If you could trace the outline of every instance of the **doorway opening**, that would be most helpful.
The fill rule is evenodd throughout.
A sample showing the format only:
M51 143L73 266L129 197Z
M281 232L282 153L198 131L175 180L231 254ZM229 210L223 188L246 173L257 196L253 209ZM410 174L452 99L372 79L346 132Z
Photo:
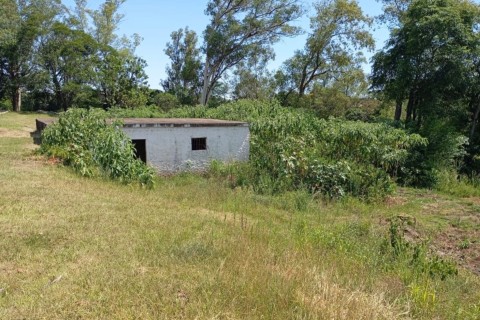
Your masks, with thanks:
M147 162L146 151L146 140L144 139L134 139L136 140L132 140L135 152L135 156L138 160L139 159L145 163Z

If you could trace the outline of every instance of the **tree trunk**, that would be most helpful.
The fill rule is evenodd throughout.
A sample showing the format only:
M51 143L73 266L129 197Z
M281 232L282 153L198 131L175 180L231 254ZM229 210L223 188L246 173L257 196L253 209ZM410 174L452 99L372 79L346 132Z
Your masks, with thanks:
M56 76L56 72L52 72L52 79L55 89L56 107L58 109L60 108L64 110L65 111L67 111L65 106L63 103L63 96L62 89L60 83L60 82Z
M20 112L21 110L21 106L22 102L21 99L22 97L21 93L21 89L19 86L15 86L12 91L12 107L14 112Z
M409 95L409 98L407 106L406 115L406 123L408 123L412 121L412 116L414 107L414 103L415 97L413 91L411 91Z
M478 101L477 104L473 118L472 122L472 126L470 132L470 137L469 139L471 144L473 140L473 139L476 129L478 121L480 114L480 104Z
M401 120L402 110L402 98L401 100L400 98L396 100L396 106L394 118L395 121L399 121Z
M304 85L301 85L299 88L299 97L300 97L304 96L305 92L305 88L306 89Z
M210 86L209 79L210 78L208 73L208 71L210 67L208 60L208 57L207 57L204 68L204 72L203 87L200 101L201 105L206 106L208 102L209 94L209 84Z
M20 76L19 68L16 64L12 64L9 68L8 72L9 74L9 78L12 84L11 91L11 96L12 108L14 112L20 112L21 110L21 88L19 80Z

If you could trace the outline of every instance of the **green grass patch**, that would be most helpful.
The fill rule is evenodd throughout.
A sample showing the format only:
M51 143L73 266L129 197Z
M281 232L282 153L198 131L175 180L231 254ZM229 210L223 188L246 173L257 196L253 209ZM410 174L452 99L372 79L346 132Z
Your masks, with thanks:
M412 272L412 250L396 255L384 247L391 235L389 219L398 216L412 216L412 227L423 235L434 234L433 224L438 215L449 214L452 203L472 214L478 214L475 205L466 206L465 199L444 196L433 192L404 189L384 202L368 203L349 197L337 202L325 201L301 190L273 196L257 194L247 187L233 187L220 176L185 174L167 178L156 177L156 189L149 190L99 178L87 179L80 177L71 170L34 154L34 147L29 139L5 134L0 141L0 319L65 319L74 318L97 319L216 319L395 319L408 318L431 319L479 319L480 279L470 269L458 264L458 274L442 278L422 271ZM26 125L33 130L35 116L12 114L0 115L0 123L13 122L10 130ZM424 250L426 262L435 257L434 248L429 246ZM475 243L470 243L466 251L474 249ZM405 233L403 241L410 241Z

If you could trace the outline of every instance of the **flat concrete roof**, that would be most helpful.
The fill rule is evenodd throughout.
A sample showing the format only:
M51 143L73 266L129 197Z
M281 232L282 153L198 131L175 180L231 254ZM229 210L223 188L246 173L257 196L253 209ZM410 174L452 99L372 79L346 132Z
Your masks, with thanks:
M120 120L122 120L124 124L123 126L127 128L157 127L226 127L237 126L248 127L248 123L244 122L213 119L185 118L125 118ZM37 130L40 131L44 129L48 125L57 121L57 118L44 118L42 119L36 119L37 125Z
M123 118L124 127L215 127L222 126L226 127L231 126L248 126L248 123L244 122L213 119L186 118L185 118Z

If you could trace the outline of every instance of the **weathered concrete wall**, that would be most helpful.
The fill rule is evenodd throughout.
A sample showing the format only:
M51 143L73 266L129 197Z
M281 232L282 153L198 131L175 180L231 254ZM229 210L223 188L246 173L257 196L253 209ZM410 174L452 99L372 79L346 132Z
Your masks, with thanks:
M123 130L132 140L137 139L146 139L146 151L147 163L152 166L163 172L170 172L187 169L198 170L205 169L213 159L225 162L234 161L247 161L249 157L249 130L248 126L195 127L183 126L178 127L124 127ZM207 142L207 150L192 150L191 138L206 138Z

